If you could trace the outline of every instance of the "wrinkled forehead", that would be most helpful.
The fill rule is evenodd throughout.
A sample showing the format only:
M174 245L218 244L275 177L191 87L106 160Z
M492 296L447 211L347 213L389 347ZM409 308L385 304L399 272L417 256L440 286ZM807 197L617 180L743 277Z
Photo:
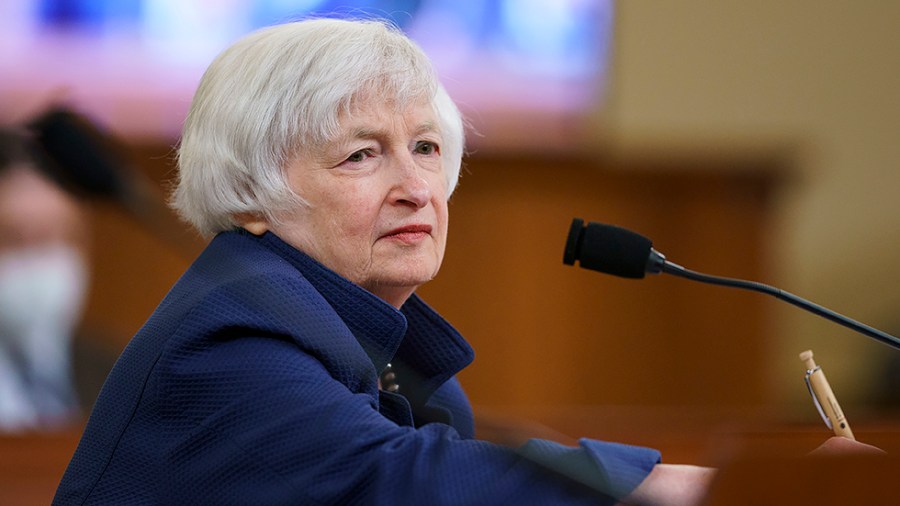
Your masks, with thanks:
M325 155L335 148L355 139L382 138L398 134L421 135L429 133L441 138L441 129L437 114L432 102L424 97L414 100L397 100L374 94L366 94L355 97L347 106L337 110L333 128L329 129L327 135L312 142L301 143L293 152L293 157L317 157Z
M396 117L406 114L417 108L427 108L433 112L434 106L430 90L426 89L418 90L414 93L409 90L399 91L381 86L370 86L359 90L351 96L344 106L338 110L336 119L339 125L343 126L348 121L362 114L366 114L373 110L378 110Z
M416 108L426 108L437 125L437 115L434 103L436 84L430 77L419 74L403 72L399 74L387 73L366 80L354 90L344 90L343 97L333 103L329 111L319 109L325 114L318 120L300 126L301 130L307 130L294 139L295 144L289 149L293 156L314 154L347 137L349 128L359 127L359 117L365 117L372 127L384 126ZM380 116L372 118L372 111L377 111Z

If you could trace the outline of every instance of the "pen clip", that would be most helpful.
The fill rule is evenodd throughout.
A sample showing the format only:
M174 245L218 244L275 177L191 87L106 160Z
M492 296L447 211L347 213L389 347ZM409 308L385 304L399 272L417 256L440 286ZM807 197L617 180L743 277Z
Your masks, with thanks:
M811 370L807 370L804 380L812 398L815 406L825 424L830 429L834 429L831 421L825 413L821 404L814 391L810 382L810 376L821 369L817 366Z

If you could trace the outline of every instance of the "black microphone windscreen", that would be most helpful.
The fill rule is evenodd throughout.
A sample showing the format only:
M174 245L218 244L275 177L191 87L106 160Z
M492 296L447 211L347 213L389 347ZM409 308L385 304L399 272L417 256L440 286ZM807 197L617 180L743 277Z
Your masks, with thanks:
M591 222L583 227L583 221L576 218L573 222L568 236L564 258L566 264L573 265L575 260L579 261L581 267L622 277L638 279L644 278L652 247L652 241L641 235L621 227Z

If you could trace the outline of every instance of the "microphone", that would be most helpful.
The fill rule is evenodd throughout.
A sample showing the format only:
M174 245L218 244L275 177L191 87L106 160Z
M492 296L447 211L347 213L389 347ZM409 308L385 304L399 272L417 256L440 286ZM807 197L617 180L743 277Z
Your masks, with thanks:
M632 231L616 226L592 222L585 225L583 219L575 218L571 224L565 247L563 262L568 265L574 265L576 261L584 268L626 278L641 279L648 273L655 274L664 273L704 283L743 289L767 294L893 347L900 350L900 339L783 290L757 282L714 276L692 271L667 260L664 255L653 249L651 240Z

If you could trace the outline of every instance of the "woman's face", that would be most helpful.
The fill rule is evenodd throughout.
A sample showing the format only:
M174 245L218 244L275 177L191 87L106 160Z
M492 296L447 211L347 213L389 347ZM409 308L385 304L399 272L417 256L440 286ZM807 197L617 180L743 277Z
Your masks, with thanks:
M292 189L309 203L280 216L280 223L266 225L269 230L339 274L399 308L418 286L434 278L441 264L446 243L448 221L446 180L441 157L442 141L435 113L429 103L417 103L399 111L384 101L369 99L358 102L352 114L342 117L340 135L325 145L299 154L287 167L287 176Z

